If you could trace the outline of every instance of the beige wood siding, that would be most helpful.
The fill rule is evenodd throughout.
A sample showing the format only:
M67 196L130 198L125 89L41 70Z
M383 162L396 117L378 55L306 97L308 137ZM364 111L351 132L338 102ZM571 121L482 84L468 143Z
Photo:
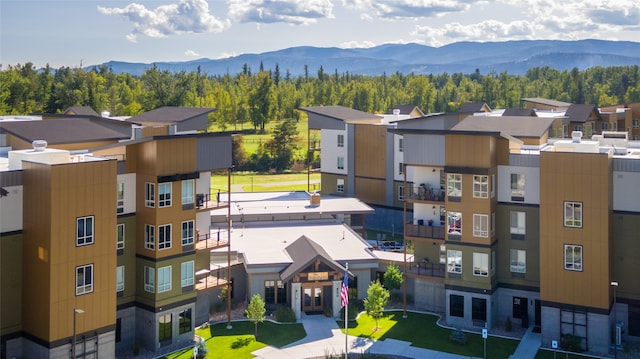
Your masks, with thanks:
M355 125L354 145L355 161L354 166L355 176L363 177L385 179L386 169L386 126L368 125ZM358 183L355 187L358 188Z

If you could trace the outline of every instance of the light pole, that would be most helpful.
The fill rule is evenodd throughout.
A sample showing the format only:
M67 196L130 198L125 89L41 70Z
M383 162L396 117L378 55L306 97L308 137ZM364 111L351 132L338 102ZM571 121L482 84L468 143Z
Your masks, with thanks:
M614 358L617 358L617 313L616 309L617 295L616 291L618 286L618 282L617 281L613 281L609 284L613 287L613 297L614 301L613 303L614 325Z
M76 308L74 308L73 317L73 328L72 349L72 358L75 359L76 357L76 318L78 314L83 314L84 310Z

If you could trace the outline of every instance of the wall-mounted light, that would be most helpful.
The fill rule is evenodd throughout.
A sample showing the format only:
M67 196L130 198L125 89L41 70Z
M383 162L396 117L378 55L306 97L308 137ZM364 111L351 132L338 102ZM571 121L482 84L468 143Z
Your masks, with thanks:
M434 168L433 167L432 172L436 172L436 169Z

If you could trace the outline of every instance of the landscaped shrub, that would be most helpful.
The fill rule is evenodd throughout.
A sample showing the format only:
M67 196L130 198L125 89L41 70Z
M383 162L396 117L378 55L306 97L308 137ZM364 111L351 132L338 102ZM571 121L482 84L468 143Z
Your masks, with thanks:
M359 312L359 311L356 305L349 303L348 306L348 320L351 321L355 320ZM344 311L344 307L343 307L340 312L340 320L344 320L345 315Z
M208 353L208 349L206 345L206 343L203 339L199 337L198 340L195 345L195 348L197 348L197 352L196 350L193 351L198 353L195 359L205 359Z
M564 350L579 353L585 351L582 347L582 340L580 337L569 334L562 334L560 343L560 347Z
M294 311L290 307L284 306L279 306L276 311L276 321L286 323L284 322L289 323L296 322L296 319Z
M462 330L456 329L451 332L450 339L453 342L459 345L465 345L467 341L466 335Z

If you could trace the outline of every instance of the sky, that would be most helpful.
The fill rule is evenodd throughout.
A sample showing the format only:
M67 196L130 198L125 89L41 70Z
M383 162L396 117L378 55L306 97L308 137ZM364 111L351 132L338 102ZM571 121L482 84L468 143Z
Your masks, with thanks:
M565 40L596 39L640 42L640 0L496 0L259 0L139 0L135 1L105 0L0 0L0 63L3 67L30 62L37 66L74 67L100 64L111 60L130 62L188 61L203 58L218 59L249 53L261 53L299 46L334 47L346 48L375 46L390 43L415 43L437 47L460 41L499 41L544 39Z

